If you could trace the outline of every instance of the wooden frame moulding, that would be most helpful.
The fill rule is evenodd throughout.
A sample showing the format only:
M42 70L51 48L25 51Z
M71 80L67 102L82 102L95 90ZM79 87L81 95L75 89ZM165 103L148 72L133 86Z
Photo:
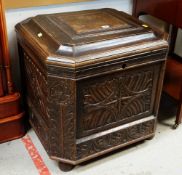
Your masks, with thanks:
M31 7L42 6L53 5L58 4L69 3L78 2L89 1L87 0L24 0L26 1L18 0L4 0L4 4L6 9L21 8Z

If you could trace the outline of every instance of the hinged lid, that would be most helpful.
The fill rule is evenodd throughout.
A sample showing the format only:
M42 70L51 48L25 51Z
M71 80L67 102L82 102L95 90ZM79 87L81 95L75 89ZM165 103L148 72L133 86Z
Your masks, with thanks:
M109 57L113 55L132 54L137 51L141 52L148 48L167 47L167 45L165 41L154 33L150 28L132 17L122 12L112 9L101 9L99 10L92 10L77 12L62 13L46 15L40 15L29 19L16 26L17 32L29 35L29 40L32 47L39 47L41 51L46 53L47 56L46 61L66 66L74 67L83 65L88 63L91 64L99 61L103 61L102 58Z

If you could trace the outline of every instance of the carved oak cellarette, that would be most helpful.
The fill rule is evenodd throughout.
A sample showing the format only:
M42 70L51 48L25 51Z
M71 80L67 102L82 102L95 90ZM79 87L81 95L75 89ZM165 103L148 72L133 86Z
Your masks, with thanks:
M59 161L60 168L65 171L70 170L73 166L98 156L141 140L154 136L165 65L165 60L168 47L166 42L162 34L153 30L145 24L126 14L112 9L101 9L85 11L44 15L40 15L26 20L16 26L21 62L26 85L26 97L30 113L30 122L45 148L51 159Z

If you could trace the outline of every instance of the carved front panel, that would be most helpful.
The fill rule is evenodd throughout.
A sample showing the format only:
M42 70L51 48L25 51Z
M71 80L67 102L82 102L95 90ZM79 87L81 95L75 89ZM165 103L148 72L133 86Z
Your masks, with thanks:
M90 139L87 141L82 142L77 144L77 158L79 159L84 158L90 156L99 152L106 151L111 148L113 148L117 146L121 146L124 144L131 144L130 142L134 141L135 140L144 138L144 137L152 135L154 132L155 120L148 120L150 121L145 121L141 123L137 124L137 122L135 125L127 127L116 132L112 132L106 135Z
M84 81L79 83L79 92L78 98L80 102L78 106L78 127L79 129L77 135L78 138L100 131L104 130L117 125L135 120L143 117L148 116L151 111L151 104L152 94L154 83L154 77L153 66L148 68L142 68L135 70L108 75Z

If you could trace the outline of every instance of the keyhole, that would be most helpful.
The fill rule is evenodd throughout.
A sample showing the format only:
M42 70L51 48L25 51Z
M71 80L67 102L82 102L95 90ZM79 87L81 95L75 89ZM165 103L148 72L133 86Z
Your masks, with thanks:
M127 65L124 63L122 66L123 69L125 69Z

